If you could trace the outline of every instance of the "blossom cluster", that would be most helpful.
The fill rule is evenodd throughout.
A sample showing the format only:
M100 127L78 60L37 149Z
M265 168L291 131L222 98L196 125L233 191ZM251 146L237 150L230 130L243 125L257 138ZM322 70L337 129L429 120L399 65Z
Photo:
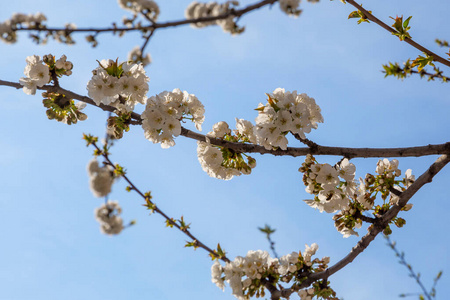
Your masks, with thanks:
M254 134L255 134L257 143L269 150L278 147L286 151L288 142L286 137L287 133L298 134L301 138L305 138L305 133L309 133L313 129L317 129L319 123L323 123L323 119L320 108L316 103L314 99L305 94L297 94L297 91L290 92L278 87L272 94L267 94L268 98L268 102L264 106L261 102L257 109L259 113L255 120Z
M119 234L124 228L122 219L119 215L121 214L122 210L117 201L107 201L107 202L95 210L95 216L96 220L101 224L100 228L101 232L108 235L112 235Z
M145 104L146 100L146 94L149 88L148 83L149 80L142 65L133 63L125 62L119 64L117 60L102 60L97 68L92 71L93 75L87 86L88 94L97 105L103 104L112 106L116 108L120 111L128 112L133 111L134 107L137 103Z
M298 17L301 13L302 11L300 8L299 10L300 0L280 0L279 2L280 8L281 10L290 16Z
M322 212L333 213L339 212L333 217L336 229L346 237L359 234L353 229L361 227L363 212L367 211L371 211L375 217L382 215L391 206L397 204L399 198L393 190L395 190L399 193L405 190L413 183L415 179L409 168L406 172L405 177L401 180L394 179L402 174L398 167L398 160L394 159L390 161L388 159L378 160L376 171L379 175L366 174L365 180L359 178L359 187L354 178L356 169L354 165L347 160L349 159L344 159L334 166L327 164L320 164L316 162L313 156L308 155L299 170L303 174L303 181L306 186L306 191L316 197L312 200L303 200L310 206L318 209ZM395 218L392 222L400 228L403 224L403 219L399 218ZM375 205L376 196L380 194L383 201L383 205ZM413 206L409 204L403 210L408 210ZM389 198L388 202L385 201Z
M49 67L42 61L40 56L35 55L26 57L27 66L25 68L24 73L26 77L23 77L19 79L20 84L24 86L23 89L24 92L29 95L35 95L37 87L41 87L46 84L51 80Z
M339 210L344 210L348 208L349 198L356 192L356 186L354 179L356 169L355 166L346 159L342 160L339 165L333 166L326 164L313 163L312 155L307 155L304 165L308 167L303 179L306 186L306 191L311 194L317 194L317 201L307 201L307 204L315 208L317 208L322 212L333 213ZM341 185L341 179L345 180Z
M19 81L22 86L23 84L23 90L26 94L35 95L37 87L41 87L48 83L52 80L52 74L58 77L64 75L68 76L72 74L73 64L69 61L67 61L67 57L63 55L57 60L55 60L55 57L50 54L46 55L41 59L41 57L36 55L26 57L27 64L24 70L24 75L27 77L22 77Z
M254 295L264 297L264 282L268 281L273 285L293 282L299 284L304 280L306 276L314 272L319 272L323 271L327 268L330 261L329 257L311 259L318 249L318 245L314 243L310 246L306 245L305 252L293 252L280 258L272 258L267 251L249 251L245 257L238 256L231 262L227 262L224 267L216 260L211 268L212 282L222 289L225 289L225 281L229 284L235 297L241 300L248 299ZM300 299L309 299L303 296L304 292L299 291Z
M134 47L128 54L127 61L134 63L142 63L143 67L144 67L150 64L152 60L150 54L148 53L144 57L142 54L141 48L138 46Z
M114 175L113 171L111 167L107 166L100 167L98 162L96 158L94 158L88 163L87 167L88 177L89 175L90 188L95 197L104 197L108 195L111 191L112 185L114 181Z
M180 89L175 89L171 92L165 91L155 96L148 98L146 107L141 116L143 121L142 126L146 138L154 143L161 143L161 148L168 148L175 145L174 137L178 136L181 132L181 125L180 121L183 119L188 119L194 122L197 129L201 131L201 125L204 120L204 114L205 110L203 105L196 96Z
M147 17L153 21L156 22L157 19L160 13L160 11L159 7L155 1L151 0L118 0L118 3L121 8L132 12L135 14L140 13L144 14Z
M197 156L202 168L209 176L224 180L229 180L235 176L239 176L242 174L248 175L255 166L256 168L256 160L251 157L246 155L247 161L245 161L242 153L238 153L227 148L215 146L210 143L208 138L206 142L197 142ZM222 121L213 125L213 131L209 132L207 136L210 137L235 142L240 142L240 136L233 136L227 123ZM242 123L242 120L237 120L237 123Z
M220 4L216 2L201 3L194 1L189 5L185 11L185 17L189 20L202 18L206 18L219 16L229 14L233 6L238 6L240 2L236 1L228 1L224 3ZM195 23L191 23L191 26L195 28L200 28L212 25L218 25L222 27L223 31L233 34L233 35L242 33L245 28L241 28L236 24L234 16L230 15L229 17L212 21L200 22Z
M26 15L27 14L17 13L13 14L12 17L4 22L0 23L0 39L6 43L15 43L17 40L16 29L21 28L38 28L42 27L42 23L47 20L46 16L42 13L38 12L39 13Z

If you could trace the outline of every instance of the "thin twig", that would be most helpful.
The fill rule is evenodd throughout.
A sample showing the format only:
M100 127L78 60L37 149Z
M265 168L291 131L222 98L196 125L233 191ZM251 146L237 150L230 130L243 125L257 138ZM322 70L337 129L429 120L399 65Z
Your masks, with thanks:
M391 249L395 252L396 256L399 257L400 261L399 262L407 268L409 272L409 275L416 280L416 282L420 287L428 300L432 300L432 298L421 281L419 275L414 272L410 264L407 263L404 257L404 253L400 253L396 247L396 244L390 240L390 236L384 235L384 237L387 241L387 245L389 245Z
M168 217L164 212L160 209L133 184L126 174L121 175L130 186L132 190L133 190L138 194L145 200L149 202L154 205L154 211L162 216L166 219L166 221L178 229L190 238L194 242L196 247L200 247L208 252L212 255L220 259L225 262L231 262L226 256L220 256L210 248L203 243L198 239L187 229L182 229L180 225L173 221L173 219ZM106 163L115 169L117 169L116 165L114 165L107 154L99 148L95 142L91 144L100 152L106 161Z
M346 2L350 4L356 8L360 11L365 15L367 19L375 23L380 26L384 29L392 33L397 33L397 31L383 22L377 18L371 13L358 4L353 0L346 0ZM447 66L448 67L450 67L450 61L447 60L435 53L419 44L413 40L409 38L405 38L404 41L422 52L424 52L433 57L433 60L441 63Z
M64 31L69 33L86 32L93 32L97 33L108 32L127 32L132 31L151 30L155 30L160 28L164 28L175 27L190 24L196 23L209 22L228 18L229 16L239 17L254 10L261 8L267 5L272 4L279 0L264 0L259 2L237 10L235 9L231 9L226 13L221 15L210 17L206 17L194 19L188 19L176 21L172 21L161 23L152 22L152 24L147 26L128 28L130 27L122 27L100 28L79 28L75 29L59 28L18 28L14 31L28 31L49 32L53 32Z

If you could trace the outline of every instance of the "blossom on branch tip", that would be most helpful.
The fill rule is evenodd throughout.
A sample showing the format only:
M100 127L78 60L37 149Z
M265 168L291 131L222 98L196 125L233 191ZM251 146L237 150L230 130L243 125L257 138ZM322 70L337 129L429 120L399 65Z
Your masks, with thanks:
M41 87L50 82L51 79L49 67L44 63L40 56L35 55L26 57L27 66L25 68L24 73L26 77L23 77L19 79L20 84L24 86L23 89L24 92L29 95L35 95L37 87Z
M272 94L267 94L268 97L267 104L264 105L260 103L257 109L259 113L255 120L255 124L254 132L256 136L256 140L258 144L264 146L268 151L278 147L286 151L288 142L286 135L290 132L294 134L298 134L301 138L306 138L305 133L309 133L313 129L317 129L318 123L322 123L323 119L320 108L316 103L314 99L304 94L297 94L297 91L290 92L278 87Z
M214 17L229 14L233 8L233 6L238 6L240 2L236 1L228 1L222 4L216 3L218 2L201 3L194 1L186 8L185 13L185 17L189 20L203 18ZM203 22L191 23L191 26L195 28L200 28L212 25L217 25L221 26L224 32L228 32L234 35L239 34L243 32L245 28L244 27L240 27L236 24L234 15L231 15L226 18L224 18L212 21Z
M137 103L145 104L146 100L146 94L149 88L147 83L150 79L148 78L142 65L128 62L119 63L111 60L101 60L97 68L92 71L93 75L87 86L88 94L97 105L103 104L115 107L120 111L131 112Z
M101 232L108 235L112 235L119 234L124 228L122 219L119 215L121 214L122 210L117 201L106 201L108 202L95 209L95 216L96 220L100 223L101 227L100 228Z
M148 53L144 56L142 56L141 48L138 46L134 47L128 54L127 61L134 63L142 63L143 67L144 67L150 64L152 60L150 54Z
M157 19L160 13L160 11L159 7L155 1L151 0L118 0L118 3L121 8L133 12L134 14L141 13L153 21L156 22Z
M96 158L94 158L87 164L87 170L89 177L90 184L90 188L95 197L99 197L98 198L107 196L111 191L112 185L114 181L114 174L112 168L107 166L100 167L98 162Z
M297 17L301 14L302 10L300 8L299 10L300 0L281 0L279 1L280 9L288 15L291 16Z
M6 43L11 44L16 42L17 38L16 29L21 28L44 28L43 22L47 20L46 16L39 12L35 14L30 14L28 15L20 13L14 13L10 19L4 22L0 23L0 39Z

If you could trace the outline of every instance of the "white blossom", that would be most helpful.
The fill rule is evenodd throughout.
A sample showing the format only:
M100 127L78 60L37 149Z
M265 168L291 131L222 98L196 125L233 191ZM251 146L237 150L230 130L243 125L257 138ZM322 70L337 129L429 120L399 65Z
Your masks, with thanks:
M107 195L111 192L111 188L114 180L114 177L111 169L106 166L100 167L96 158L94 158L89 162L87 166L87 170L89 177L90 184L90 188L95 197L103 197Z
M281 10L290 16L298 17L300 15L301 11L299 8L300 0L280 0L279 2L280 8Z
M114 106L119 110L123 110L127 112L133 111L136 103L146 104L146 94L148 91L148 84L149 78L146 76L145 71L141 64L137 64L128 62L121 63L117 63L111 60L102 60L99 67L93 70L93 75L87 86L88 94L97 105L104 104ZM120 74L109 74L107 70L112 69L112 65L124 71Z
M306 138L305 133L309 133L312 128L317 128L317 122L323 122L323 118L320 113L320 108L315 104L315 100L309 97L305 94L298 95L296 91L290 92L284 90L278 87L272 94L268 95L269 99L267 105L259 104L258 109L259 113L255 120L256 124L253 131L256 137L256 142L269 150L278 147L286 151L288 142L286 135L290 132L294 134L298 134L301 138Z
M26 94L33 95L36 93L36 88L41 87L50 82L50 72L49 68L42 60L40 56L35 55L26 57L27 66L25 68L24 73L26 77L23 77L19 79L20 84L24 86L23 90Z
M201 3L194 1L186 8L185 13L185 17L189 20L201 18L215 17L229 13L232 6L238 6L240 2L236 1L228 1L224 3L220 4L216 2ZM212 25L217 25L221 26L224 32L228 32L234 35L239 34L243 32L244 28L240 28L234 21L235 17L230 15L229 17L212 21L203 22L191 23L191 26L195 28L200 28Z
M145 15L152 20L156 22L157 19L160 13L160 11L159 7L155 1L151 0L118 0L118 2L119 6L123 9L128 10L136 14L141 13Z
M117 201L107 201L107 202L95 210L95 214L96 220L101 224L100 228L101 232L108 235L112 235L119 234L123 229L123 221L120 215L122 210Z
M144 67L150 64L152 60L150 54L148 53L144 56L142 56L141 48L139 46L135 46L128 54L127 60L130 62L135 63L139 63L140 61Z
M43 22L47 20L46 16L39 12L35 14L30 14L28 15L20 13L14 13L10 19L0 23L0 39L6 43L11 44L16 42L17 38L16 29L20 27L30 28L39 27Z
M204 108L202 104L196 96L185 91L183 92L179 89L175 89L171 92L165 91L148 99L146 107L141 116L143 120L142 127L146 138L154 143L161 143L161 147L168 148L175 145L174 136L180 135L181 131L181 125L180 121L184 118L190 119L194 122L197 129L201 130L201 125L204 120Z

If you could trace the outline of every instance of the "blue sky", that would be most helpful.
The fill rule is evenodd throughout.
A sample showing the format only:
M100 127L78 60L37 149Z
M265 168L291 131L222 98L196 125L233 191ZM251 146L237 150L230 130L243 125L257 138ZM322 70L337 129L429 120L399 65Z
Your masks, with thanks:
M188 26L157 31L147 47L154 61L146 70L150 79L148 96L176 88L195 94L206 107L204 134L218 121L226 121L233 127L235 117L254 121L257 103L265 101L265 93L280 87L307 93L321 106L325 122L308 137L321 145L359 147L398 147L443 143L450 140L448 114L450 103L447 85L414 77L403 81L383 77L381 65L391 61L402 62L421 53L373 24L359 24L346 18L354 9L337 1L322 1L318 4L302 3L303 13L298 19L288 17L279 10L278 3L243 16L239 24L247 26L244 34L234 38L217 27L194 29ZM114 185L111 198L121 203L124 221L136 219L137 225L114 237L102 235L93 215L94 208L101 205L102 199L95 199L89 190L85 167L92 154L81 139L83 132L103 136L107 114L93 107L86 107L89 120L70 126L47 120L40 95L30 96L11 88L0 87L2 112L1 148L0 235L2 242L0 253L0 300L81 299L234 299L229 288L223 292L210 282L211 262L205 251L182 248L186 239L182 233L164 227L164 220L158 215L149 216L138 196L126 192L123 180ZM318 256L330 256L332 264L345 256L359 239L355 237L345 239L334 229L330 214L319 214L301 201L311 197L305 192L298 169L304 158L256 156L258 165L251 176L242 176L226 182L211 178L203 172L197 159L195 141L178 136L175 147L165 150L144 139L142 128L134 127L112 150L112 160L125 166L131 179L143 190L151 190L157 205L170 216L191 221L192 232L203 242L213 247L219 242L232 258L256 249L269 250L265 237L256 230L266 223L277 229L273 237L280 255L304 249L304 244L319 243ZM438 297L449 293L450 250L448 185L450 174L448 166L412 198L413 209L401 215L408 221L403 229L394 229L392 236L428 287L438 270L445 272L438 286ZM45 46L36 46L22 32L16 45L1 44L0 79L19 82L28 55L65 54L74 64L73 75L61 81L62 87L87 95L86 86L97 61L106 58L124 60L130 48L143 43L136 33L120 38L107 34L99 35L99 47L92 49L81 34L75 35L76 46L64 46L51 41ZM398 299L397 294L419 290L380 235L368 249L346 268L330 278L333 287L343 299ZM23 0L10 3L0 11L0 20L7 20L14 12L33 13L40 11L47 15L49 26L60 26L73 21L78 27L107 26L128 14L113 1L107 6L104 1L35 1ZM449 39L446 22L450 6L445 0L428 1L430 8L425 10L423 1L369 0L362 4L389 25L393 22L388 16L412 16L410 33L415 40L444 55L434 42L434 38ZM160 21L181 20L190 1L158 1L161 9ZM402 172L410 168L417 177L438 157L399 159ZM354 159L358 177L374 171L377 159ZM320 162L336 163L340 157L319 157ZM302 146L293 141L290 146Z

